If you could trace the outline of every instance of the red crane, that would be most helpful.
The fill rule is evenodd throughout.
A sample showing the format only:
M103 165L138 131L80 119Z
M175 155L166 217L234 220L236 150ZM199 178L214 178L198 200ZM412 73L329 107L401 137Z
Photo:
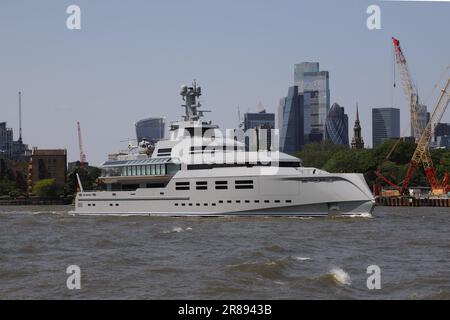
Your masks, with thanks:
M80 164L81 168L82 166L83 168L87 161L86 159L86 155L84 152L83 148L81 131L80 122L77 122L78 138L79 147L80 155Z
M381 164L376 172L376 175L395 189L401 194L404 194L414 174L421 162L422 162L428 180L432 190L432 194L436 195L440 195L444 193L448 190L448 182L449 178L447 172L443 181L440 183L437 177L435 168L428 150L434 129L441 119L449 103L450 97L449 93L450 79L448 81L431 116L429 123L425 125L418 115L423 110L423 106L419 102L417 90L412 80L405 57L400 46L400 41L392 37L397 64L402 77L404 90L410 105L411 115L411 124L413 128L413 133L417 140L418 145L409 164L406 176L401 186L396 184L384 177L381 173ZM397 142L389 153L388 159L398 144Z

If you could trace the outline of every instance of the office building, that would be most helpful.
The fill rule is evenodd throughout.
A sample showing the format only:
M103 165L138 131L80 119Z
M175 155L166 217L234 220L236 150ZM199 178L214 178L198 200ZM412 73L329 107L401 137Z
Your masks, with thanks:
M291 86L288 91L288 95L283 101L286 103L278 108L280 112L279 117L281 117L280 140L280 151L290 154L294 154L302 149L304 142L304 98L302 94L300 94L298 86Z
M326 122L326 139L334 144L349 145L348 124L348 117L345 113L344 108L340 106L335 102L329 111Z
M7 122L0 122L0 158L14 160L24 160L25 158L30 156L30 151L27 145L23 143L21 137L18 141L14 141L13 136L13 129L7 127Z
M373 108L372 111L372 138L373 148L375 148L382 144L384 140L394 138L400 138L400 110L395 108Z
M298 87L298 92L304 96L304 123L307 125L303 127L307 131L305 135L305 143L321 141L325 139L326 123L326 119L330 106L330 98L329 75L329 71L320 71L319 64L318 62L305 62L294 65L294 85Z
M29 169L28 190L31 194L33 186L37 181L45 179L54 179L59 185L65 185L67 172L67 151L64 149L43 149L33 148L31 158L29 164Z
M272 138L273 130L275 127L275 113L267 113L263 108L257 113L248 113L244 114L244 130L247 135L245 139L246 149L254 151L261 150L265 150L269 151L272 150ZM250 129L254 129L254 131L249 131Z
M417 106L418 112L417 111L418 122L420 126L419 131L422 132L426 127L430 119L430 114L427 110L427 106L426 106L422 104L418 104ZM414 133L414 123L411 114L411 136L415 138L417 141L420 137L420 135Z
M139 144L144 138L151 143L155 143L164 138L165 134L165 118L148 118L139 121L135 124L137 140Z
M433 147L450 149L450 123L438 123L434 129L434 140Z

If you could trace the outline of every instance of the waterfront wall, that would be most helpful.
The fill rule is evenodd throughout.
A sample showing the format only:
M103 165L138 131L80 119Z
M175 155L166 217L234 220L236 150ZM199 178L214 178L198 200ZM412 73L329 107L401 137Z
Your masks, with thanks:
M379 206L389 206L418 207L450 207L450 198L428 198L419 199L408 197L376 197L376 204Z

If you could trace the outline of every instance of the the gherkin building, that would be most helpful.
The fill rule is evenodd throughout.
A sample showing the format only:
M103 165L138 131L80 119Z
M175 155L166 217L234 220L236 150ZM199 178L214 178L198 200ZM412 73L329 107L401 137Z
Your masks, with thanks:
M344 108L340 106L335 102L330 109L327 116L326 123L326 139L330 141L334 144L338 144L347 145L349 144L348 125L348 117L345 113Z

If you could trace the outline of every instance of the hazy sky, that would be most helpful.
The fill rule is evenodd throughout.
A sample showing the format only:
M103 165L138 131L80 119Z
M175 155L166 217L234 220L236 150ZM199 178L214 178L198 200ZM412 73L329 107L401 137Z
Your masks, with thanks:
M255 109L260 100L269 111L275 111L279 100L293 83L293 64L304 61L320 61L321 69L330 71L331 101L344 105L352 128L355 114L355 103L359 102L365 145L371 145L371 107L391 107L393 57L390 38L393 34L400 39L423 100L428 96L439 77L450 62L450 3L391 2L356 0L304 0L193 0L187 1L165 0L73 0L69 1L57 0L0 0L0 121L7 121L18 136L17 91L23 90L23 135L25 143L43 148L67 148L70 161L78 159L76 122L81 121L85 150L89 161L98 166L108 154L126 148L126 139L135 137L134 122L142 118L164 116L170 121L177 120L181 114L179 89L182 84L189 84L195 77L203 88L203 101L205 108L214 111L208 116L226 129L237 126L237 105L242 112ZM369 31L366 26L367 8L371 3L381 6L382 30ZM81 30L67 30L66 25L66 8L72 4L80 5L82 14ZM400 85L394 92L394 106L401 109L402 131L409 132L409 113ZM448 111L443 121L450 122Z

